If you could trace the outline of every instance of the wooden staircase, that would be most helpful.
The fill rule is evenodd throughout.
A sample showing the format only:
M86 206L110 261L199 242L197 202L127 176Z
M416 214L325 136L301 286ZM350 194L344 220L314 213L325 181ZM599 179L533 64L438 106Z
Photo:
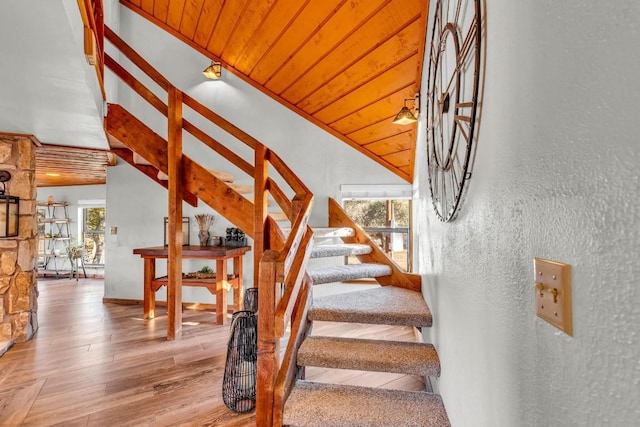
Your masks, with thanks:
M404 272L354 224L334 200L329 203L329 230L316 230L318 236L338 236L342 243L314 245L314 234L308 224L314 198L307 187L273 151L173 86L112 31L105 27L104 36L128 59L168 93L168 105L107 54L104 63L134 91L167 117L169 132L166 141L120 105L109 104L106 129L118 155L169 191L169 234L168 339L179 336L181 297L181 243L176 239L181 222L183 200L195 206L201 199L254 240L254 286L259 288L257 397L256 404L256 422L258 426L299 425L347 426L352 425L412 425L449 426L440 396L429 393L416 393L316 384L302 380L305 366L322 366L438 376L440 370L435 349L427 344L366 340L351 340L310 335L312 322L316 320L429 327L431 323L431 314L422 296L420 276ZM247 189L236 186L223 176L206 168L181 152L182 131L190 133L252 179L254 197L252 201L240 194ZM242 158L183 118L181 113L183 104L251 148L254 154L252 161ZM363 277L374 278L382 287L338 298L327 297L312 299L313 284ZM307 267L311 258L357 255L362 264L314 269ZM283 212L279 217L267 213L269 199ZM284 231L276 219L288 221L289 229ZM134 153L140 155L149 165L134 161Z

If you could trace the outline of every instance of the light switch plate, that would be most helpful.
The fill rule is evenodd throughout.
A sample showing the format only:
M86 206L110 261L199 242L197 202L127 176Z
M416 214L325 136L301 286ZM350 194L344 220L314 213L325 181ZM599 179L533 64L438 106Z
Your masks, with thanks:
M534 268L535 274L534 285L537 316L550 323L571 336L573 335L572 324L571 279L571 265L538 258L534 258Z

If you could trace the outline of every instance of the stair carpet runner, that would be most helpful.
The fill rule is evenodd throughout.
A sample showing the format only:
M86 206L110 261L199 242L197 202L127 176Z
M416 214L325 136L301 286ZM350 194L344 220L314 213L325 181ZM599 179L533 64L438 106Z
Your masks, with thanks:
M420 426L437 427L450 426L441 397L437 394L314 382L297 380L285 404L282 424L288 426L348 427L353 426ZM440 376L440 364L434 345L424 343L376 340L323 336L308 336L299 348L297 365L339 369L400 373L425 376ZM421 293L393 286L386 286L314 298L308 315L310 320L422 327L430 327L432 322L431 313ZM391 268L382 264L354 264L325 267L307 270L315 285L391 274ZM328 244L316 243L311 258L335 257L371 253L369 245L351 244ZM313 229L316 242L329 238L353 235L351 229Z

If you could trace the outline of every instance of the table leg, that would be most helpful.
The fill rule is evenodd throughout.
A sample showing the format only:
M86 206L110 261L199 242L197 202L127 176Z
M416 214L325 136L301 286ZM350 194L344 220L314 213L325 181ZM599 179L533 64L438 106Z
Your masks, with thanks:
M155 258L144 258L144 319L151 319L155 317L155 292L152 288L152 282L155 277L155 266L156 268Z
M233 272L237 279L237 286L234 287L233 297L234 301L234 312L236 312L244 309L243 304L244 297L243 274L243 264L241 256L234 256L233 259Z
M227 302L228 298L227 293L228 293L227 276L227 259L216 260L216 322L218 325L222 325L226 324L227 318Z

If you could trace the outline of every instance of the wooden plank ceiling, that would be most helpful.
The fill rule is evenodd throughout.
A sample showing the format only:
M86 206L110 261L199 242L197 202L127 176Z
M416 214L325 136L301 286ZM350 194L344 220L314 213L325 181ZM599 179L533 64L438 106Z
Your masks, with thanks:
M424 48L428 0L157 0L119 0L123 4L190 45L271 97L321 127L408 181L412 182L416 125L401 126L390 123L402 106L405 98L413 98L419 91Z
M114 154L108 151L55 145L42 145L36 148L36 187L106 184L106 166L114 166L116 161Z

